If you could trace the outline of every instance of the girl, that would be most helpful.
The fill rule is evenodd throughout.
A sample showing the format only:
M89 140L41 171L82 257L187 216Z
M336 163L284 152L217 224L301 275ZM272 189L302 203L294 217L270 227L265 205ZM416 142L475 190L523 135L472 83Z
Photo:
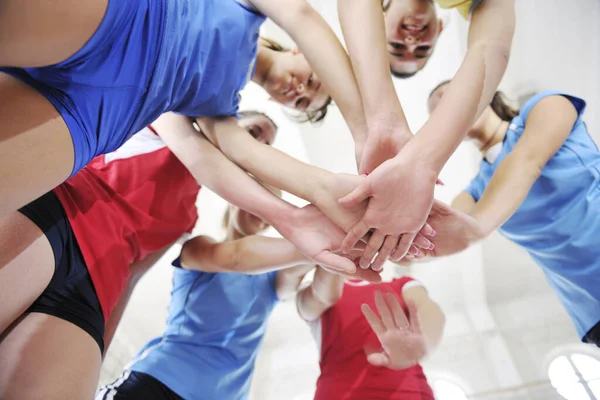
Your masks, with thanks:
M372 286L365 282L349 281L318 268L312 284L299 292L297 298L298 310L302 318L309 322L319 348L321 373L317 381L315 400L348 399L391 400L395 399L410 400L435 399L419 364L421 360L433 351L442 338L445 321L444 314L436 303L430 299L422 284L408 277L398 279ZM372 310L374 298L380 319Z
M364 216L349 233L343 245L351 246L372 228L377 229L370 240L369 246L379 249L380 256L386 258L393 253L394 260L400 258L425 221L433 201L433 190L437 176L462 139L465 132L489 103L506 69L514 30L514 2L510 0L435 0L443 7L457 7L465 17L471 13L467 53L443 102L413 139L388 72L390 67L400 77L408 77L423 67L433 49L435 39L441 30L441 24L435 17L434 0L391 0L384 2L386 6L385 21L380 9L381 1L338 0L340 20L363 103L368 133L358 163L360 173L371 172L365 181L354 191L339 201L351 207L369 198L369 206ZM365 253L361 262L367 263L370 253ZM365 28L356 30L357 20Z
M284 239L255 236L269 226L258 218L235 207L230 207L225 216L227 235L224 242L218 243L207 237L197 237L187 242L182 249L181 255L174 263L173 288L166 329L162 336L148 342L115 382L102 388L96 396L96 400L113 399L244 399L248 397L254 364L264 335L268 317L277 301L293 296L304 276L314 265L300 265L308 260Z
M453 202L453 207L468 213L478 222L485 236L498 229L500 233L526 250L543 271L574 323L580 338L587 342L600 344L600 250L597 244L597 233L600 228L600 193L597 188L600 181L600 154L582 119L585 104L583 100L561 92L547 91L534 96L518 111L508 106L500 93L496 93L491 104L468 132L468 136L477 146L484 157L478 174L467 188ZM449 84L443 83L432 92L429 102L430 111L434 109L447 90ZM435 251L425 253L435 256Z
M124 2L112 0L69 0L40 4L33 2L29 5L17 0L3 0L0 10L0 122L3 127L0 137L0 215L4 216L53 188L88 164L95 156L116 150L134 133L139 131L166 111L173 111L184 115L217 117L235 115L238 107L238 93L257 68L260 80L268 84L274 80L279 81L280 95L287 98L289 103L311 112L321 108L325 102L303 99L305 91L320 88L319 76L354 125L360 125L361 114L348 110L346 97L360 103L347 56L333 32L305 0L287 0L283 3L266 0L229 0ZM266 17L271 18L293 37L317 72L297 75L275 64L258 67L255 62L259 29Z
M314 208L296 209L273 195L232 164L208 142L196 142L195 148L202 162L189 172L151 129L168 129L160 118L156 128L150 127L136 135L117 151L98 158L68 181L20 210L0 220L0 293L4 294L0 311L0 399L37 399L91 398L96 387L103 348L104 325L127 281L130 264L140 261L148 263L159 257L161 252L195 225L197 217L195 202L201 182L226 198L253 198L246 205L262 218L271 218L305 253L310 246L318 254L323 253L322 243L341 242L343 233ZM275 126L267 119L257 115L244 119L245 127L266 144L273 141Z

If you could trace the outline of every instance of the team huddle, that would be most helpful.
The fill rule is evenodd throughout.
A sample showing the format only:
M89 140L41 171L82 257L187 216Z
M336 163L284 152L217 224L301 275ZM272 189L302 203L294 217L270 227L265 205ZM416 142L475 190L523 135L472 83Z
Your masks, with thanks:
M246 399L270 312L280 300L295 299L299 316L310 326L319 349L321 370L314 399L435 399L419 362L433 352L443 337L445 316L421 282L407 276L384 282L380 276L385 262L408 263L456 254L497 231L526 250L542 270L574 323L580 340L600 346L600 248L594 241L600 229L600 155L582 118L585 100L555 90L536 94L519 111L496 90L508 64L515 22L512 0L338 0L338 11L347 50L307 0L156 0L120 2L113 0L64 0L45 2L0 1L0 292L0 399ZM353 137L358 174L336 174L302 162L270 146L279 134L277 125L265 113L239 110L240 92L251 79L275 101L299 114L300 123L324 120L331 103L339 109ZM137 281L177 242L185 241L173 266L173 287L165 332L141 349L116 381L97 390L101 364ZM453 80L440 83L428 96L429 119L418 132L411 132L391 79L409 79L426 65L444 28L435 7L455 9L469 22L468 50ZM483 156L478 174L450 206L433 198L439 173L460 143L468 137ZM223 219L226 240L189 236L199 217L214 210L197 209L196 199L204 186L230 203ZM265 19L273 20L299 47L291 49L258 34ZM310 203L299 208L281 199L282 190ZM268 226L278 230L282 239L260 235Z

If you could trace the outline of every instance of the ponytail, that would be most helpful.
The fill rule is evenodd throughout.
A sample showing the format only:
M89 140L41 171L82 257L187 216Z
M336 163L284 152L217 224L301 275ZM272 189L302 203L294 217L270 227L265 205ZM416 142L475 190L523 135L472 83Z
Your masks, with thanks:
M520 114L520 110L511 106L507 100L505 95L501 91L496 91L493 97L492 101L490 105L494 112L499 117L503 120L509 122Z

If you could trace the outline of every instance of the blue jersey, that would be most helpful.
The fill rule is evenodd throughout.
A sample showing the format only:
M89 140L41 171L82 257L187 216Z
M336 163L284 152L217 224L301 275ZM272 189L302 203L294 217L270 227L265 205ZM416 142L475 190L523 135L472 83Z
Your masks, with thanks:
M157 64L154 81L160 84L155 87L157 97L168 97L168 109L190 116L225 116L234 115L237 111L239 100L239 92L253 75L258 43L260 26L265 21L265 17L236 0L168 0L166 4L166 21L161 58Z
M156 0L136 1L110 0L102 22L92 37L78 52L57 65L32 68L0 68L0 72L9 74L33 87L56 108L65 122L72 136L75 156L73 175L96 156L116 150L133 134L140 131L165 112L172 111L189 116L231 116L237 113L240 91L253 74L257 50L260 26L266 18L235 0Z
M132 363L130 369L151 375L184 399L221 400L247 399L256 357L265 332L267 319L277 301L274 285L276 272L258 275L248 275L232 273L207 273L178 269L174 270L173 287L166 328L162 337L155 338L142 349Z
M479 173L466 190L476 201L480 199L492 176L504 159L514 148L524 131L530 111L543 98L554 95L561 95L570 100L577 110L579 116L567 139L558 151L547 163L522 204L498 231L507 238L524 248L542 269L572 319L581 338L600 320L600 246L598 240L600 236L600 154L581 117L586 105L584 101L560 92L549 91L538 94L528 101L516 118L511 122L497 159L492 163L482 161Z

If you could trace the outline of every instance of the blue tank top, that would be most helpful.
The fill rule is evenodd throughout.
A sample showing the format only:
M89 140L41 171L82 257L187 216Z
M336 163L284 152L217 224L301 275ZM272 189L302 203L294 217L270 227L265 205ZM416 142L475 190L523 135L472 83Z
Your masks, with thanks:
M164 28L161 50L154 77L148 94L146 107L161 112L172 111L189 116L228 116L237 114L239 99L239 92L253 75L260 27L265 20L264 16L235 0L167 0L166 5Z
M155 338L145 345L130 365L130 369L148 374L159 380L184 399L220 400L225 399L230 400L247 399L256 357L265 332L267 320L277 300L274 286L276 273L253 275L230 273L205 273L177 268L174 272L172 293L166 328L162 337Z
M529 113L538 102L548 96L561 95L570 100L577 110L579 116L564 144L545 166L521 206L499 230L505 237L524 248L538 265L542 268L548 280L572 319L581 339L600 319L600 247L598 239L600 235L600 154L581 117L586 105L583 100L560 92L548 91L539 94L530 99L510 125L503 143L501 152L493 163L482 161L480 171L466 190L476 201L480 199L492 176L506 156L511 152L524 131Z

